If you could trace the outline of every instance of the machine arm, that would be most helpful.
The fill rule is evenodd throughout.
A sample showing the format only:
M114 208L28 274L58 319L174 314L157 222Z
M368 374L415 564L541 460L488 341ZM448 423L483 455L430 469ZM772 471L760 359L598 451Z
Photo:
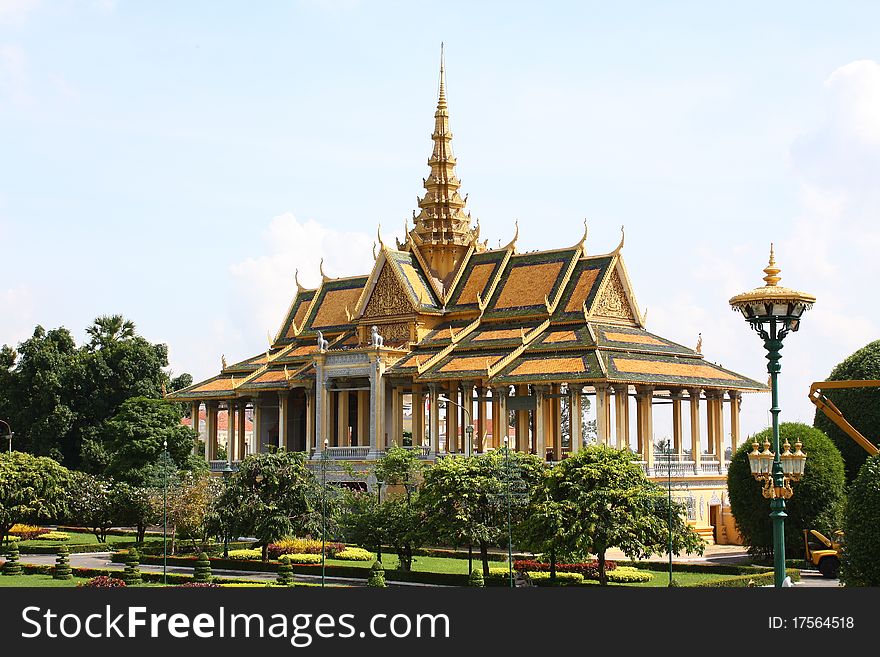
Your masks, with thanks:
M842 430L871 455L877 455L880 450L849 423L832 401L825 396L822 390L864 387L880 387L880 380L853 380L851 381L829 381L815 382L811 385L808 397L812 403Z

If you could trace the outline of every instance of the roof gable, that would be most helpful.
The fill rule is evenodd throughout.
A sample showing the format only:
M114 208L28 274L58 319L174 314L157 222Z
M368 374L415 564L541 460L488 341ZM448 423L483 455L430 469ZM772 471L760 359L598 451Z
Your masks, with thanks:
M323 283L319 289L316 297L309 310L301 333L330 332L342 331L351 327L351 316L358 303L368 278L367 276L339 279L332 279Z

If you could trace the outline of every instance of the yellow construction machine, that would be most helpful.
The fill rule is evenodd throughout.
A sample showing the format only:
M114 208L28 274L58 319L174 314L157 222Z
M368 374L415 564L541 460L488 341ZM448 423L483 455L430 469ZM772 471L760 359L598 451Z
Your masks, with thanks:
M815 382L810 386L809 397L810 401L843 431L872 456L880 453L877 447L849 423L835 404L825 396L823 391L833 389L844 389L864 387L880 387L880 380L846 380L844 381L827 381ZM834 578L838 575L840 563L840 552L843 547L843 532L837 531L831 540L816 530L804 530L805 554L807 562L817 567L824 577Z

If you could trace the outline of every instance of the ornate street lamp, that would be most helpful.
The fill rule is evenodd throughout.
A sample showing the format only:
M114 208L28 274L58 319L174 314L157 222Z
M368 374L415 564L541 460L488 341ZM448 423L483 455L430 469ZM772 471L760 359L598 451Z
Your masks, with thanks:
M6 426L8 442L8 451L11 455L12 447L12 440L14 433L11 429L11 426L4 420L0 420L0 424L1 423Z
M790 446L786 441L784 454L780 452L779 431L778 374L781 370L781 351L785 336L799 329L801 317L816 301L815 296L779 286L781 269L776 266L773 247L771 243L769 264L765 269L764 286L735 296L728 301L733 309L741 312L749 324L763 340L767 352L768 366L771 382L773 452L768 441L764 441L764 451L759 451L757 442L753 442L753 449L749 456L750 467L754 477L764 483L763 496L770 499L773 532L775 587L781 587L785 577L784 531L785 501L793 495L790 482L799 480L802 476L806 456L800 449L800 443L796 443L796 452L790 452Z
M465 432L466 436L465 443L465 455L470 457L473 453L473 434L474 430L472 424L470 412L467 408L443 395L438 395L438 401L451 404L462 409L466 415L467 419L467 423L465 427ZM447 444L449 441L449 437L447 437Z

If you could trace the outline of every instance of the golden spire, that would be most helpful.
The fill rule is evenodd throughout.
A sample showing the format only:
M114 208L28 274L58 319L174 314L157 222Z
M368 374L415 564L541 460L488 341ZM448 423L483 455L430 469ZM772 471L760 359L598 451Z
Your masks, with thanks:
M413 233L419 238L417 242L430 248L423 251L434 274L439 279L444 280L453 276L467 249L475 241L470 218L464 211L466 200L459 194L460 182L455 173L456 160L451 146L452 134L449 128L449 117L446 94L444 50L441 43L441 56L438 101L434 116L435 124L431 137L434 144L428 163L431 172L423 182L425 194L417 200L420 211L414 219Z
M778 275L782 270L776 266L773 243L771 243L770 250L769 263L767 267L763 270L766 275L763 279L766 283L766 286L776 286L782 278Z

